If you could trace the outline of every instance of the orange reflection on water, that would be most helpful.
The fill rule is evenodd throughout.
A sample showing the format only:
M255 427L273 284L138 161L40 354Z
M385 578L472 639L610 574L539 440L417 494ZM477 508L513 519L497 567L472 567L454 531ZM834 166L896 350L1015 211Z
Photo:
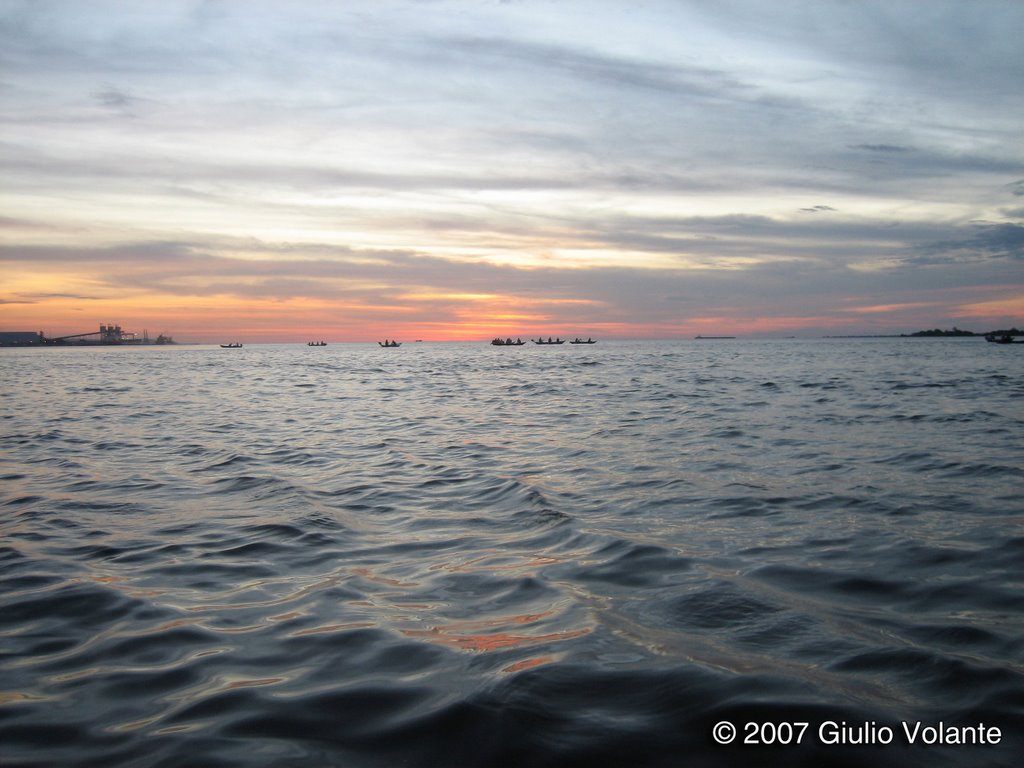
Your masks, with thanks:
M97 575L91 575L87 577L94 582L107 584L120 582L124 580L124 578L110 575L103 576Z
M0 691L0 705L6 705L21 702L34 702L45 701L47 697L16 691L4 692Z
M273 685L284 681L288 678L282 677L271 677L273 678L248 679L236 680L225 684L224 689L226 690Z
M556 657L552 655L547 655L524 660L507 666L502 669L503 672L512 673L532 668L555 661Z
M202 623L202 619L198 617L186 617L182 618L178 618L166 621L146 631L145 634L150 635L158 635L169 630L200 624Z
M299 630L291 633L292 637L332 632L341 630L352 629L372 628L379 626L373 622L350 622L348 623L343 623L327 625Z
M164 589L148 588L149 589L131 588L125 588L124 593L129 596L136 597L156 597L165 594L168 590Z
M111 733L126 732L131 732L145 727L157 721L159 717L156 716L112 726L103 729Z
M486 629L517 625L527 625L552 615L551 611L541 613L506 616L490 620L471 622L456 622L446 625L436 626L426 630L401 630L406 636L419 638L451 647L478 652L484 652L563 641L591 633L590 627L536 635L515 634L508 632L487 632Z
M374 582L399 587L412 587L419 586L419 582L406 582L377 575L368 567L353 568L354 573Z
M505 633L466 635L451 634L446 630L436 627L429 630L403 630L403 634L436 642L452 647L479 652L488 652L507 648L522 647L550 642L562 641L588 634L592 631L588 628L572 630L533 636Z
M510 562L503 564L487 564L486 569L494 571L507 571L553 564L561 561L557 557L539 556L524 562ZM431 566L429 570L441 570L454 572L479 570L489 560L494 559L494 555L486 555L460 563L442 563Z

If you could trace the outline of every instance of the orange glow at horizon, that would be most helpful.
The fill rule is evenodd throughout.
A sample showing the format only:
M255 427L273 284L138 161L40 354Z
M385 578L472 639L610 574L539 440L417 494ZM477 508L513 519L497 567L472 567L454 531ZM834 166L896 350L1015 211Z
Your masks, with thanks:
M954 308L950 313L957 317L981 317L1001 315L1024 317L1024 294L1013 297L963 304Z
M718 307L707 313L667 320L622 317L624 312L601 301L568 296L522 297L509 294L375 288L360 295L274 298L218 294L205 296L147 292L111 296L111 286L75 275L65 284L49 278L32 281L18 279L0 295L0 330L44 332L48 337L94 332L100 324L118 324L127 332L171 335L178 342L214 343L228 340L284 343L313 340L362 342L387 338L402 341L484 341L495 337L578 336L598 338L685 338L700 334L724 334L741 336L801 333L805 330L850 329L852 333L891 326L896 319L908 330L933 326L930 313L943 306L946 317L972 318L977 323L989 322L986 318L1024 316L1024 296L996 297L1006 286L975 288L980 301L950 305L942 297L923 301L870 304L858 296L834 300L832 312L772 316L768 309L742 305Z
M909 303L899 303L880 305L850 307L845 311L864 314L886 314L906 310L912 310L938 306L940 302L913 302Z
M21 331L43 331L48 337L95 331L100 324L118 324L127 332L171 335L179 342L211 343L228 339L255 342L290 342L316 340L361 342L384 339L466 342L508 337L587 336L595 338L683 338L710 333L742 336L798 332L807 328L857 328L858 317L803 316L754 318L720 315L682 319L677 322L573 321L539 314L485 313L457 310L447 319L430 319L429 311L406 307L395 313L389 308L353 306L336 307L298 302L259 302L227 301L218 305L204 300L155 302L139 307L127 301L96 301L86 310L77 302L62 300L36 305L0 305L0 330ZM964 309L963 317L975 314Z

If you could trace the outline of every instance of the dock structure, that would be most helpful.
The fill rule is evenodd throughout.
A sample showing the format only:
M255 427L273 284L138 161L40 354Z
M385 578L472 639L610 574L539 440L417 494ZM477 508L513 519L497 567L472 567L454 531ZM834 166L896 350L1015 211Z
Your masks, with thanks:
M42 332L23 332L13 331L11 332L0 332L0 346L7 347L37 346L44 343L44 336Z
M149 337L148 331L143 331L141 335L134 332L124 331L120 325L112 324L101 324L98 331L51 337L46 336L44 332L8 332L0 333L0 346L74 346L175 344L174 340L169 336L160 333L154 340Z
M98 331L67 335L59 337L46 337L44 343L51 344L76 343L115 344L136 343L136 334L124 332L120 325L105 325L101 324Z

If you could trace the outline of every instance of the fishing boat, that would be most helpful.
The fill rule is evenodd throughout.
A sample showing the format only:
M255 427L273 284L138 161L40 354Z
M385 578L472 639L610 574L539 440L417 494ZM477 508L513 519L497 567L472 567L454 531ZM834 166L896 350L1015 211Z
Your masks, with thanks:
M307 343L307 346L314 347L323 347L328 345L325 341L311 341Z
M1012 332L1002 331L997 331L986 334L984 338L988 342L1000 344L1006 344L1023 343L1020 341L1016 340Z
M593 344L598 343L590 338L586 340L582 340L577 337L577 338L569 342L571 344Z
M521 346L525 344L525 342L518 338L514 341L510 338L504 339L498 338L494 338L490 343L495 346Z
M379 346L389 348L393 348L400 347L402 343L395 341L390 341L386 340L382 342L378 342Z
M564 340L558 339L552 340L550 336L546 341L541 338L532 341L534 344L543 345L560 345L565 343Z
M223 344L220 345L221 348L230 349L237 349L243 347L243 343L233 342L235 343Z
M731 339L735 339L735 336L711 336L697 335L694 339L701 340L714 340Z

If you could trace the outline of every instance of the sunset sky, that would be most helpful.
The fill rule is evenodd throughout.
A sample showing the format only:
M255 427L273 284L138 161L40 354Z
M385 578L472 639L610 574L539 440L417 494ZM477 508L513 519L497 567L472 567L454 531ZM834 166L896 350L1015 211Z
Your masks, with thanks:
M0 0L0 330L42 330L51 335L90 331L107 322L187 341L270 341L485 338L536 333L602 337L686 337L701 333L798 336L902 332L952 326L981 331L1024 324L1024 1L762 0L470 0L200 1Z

